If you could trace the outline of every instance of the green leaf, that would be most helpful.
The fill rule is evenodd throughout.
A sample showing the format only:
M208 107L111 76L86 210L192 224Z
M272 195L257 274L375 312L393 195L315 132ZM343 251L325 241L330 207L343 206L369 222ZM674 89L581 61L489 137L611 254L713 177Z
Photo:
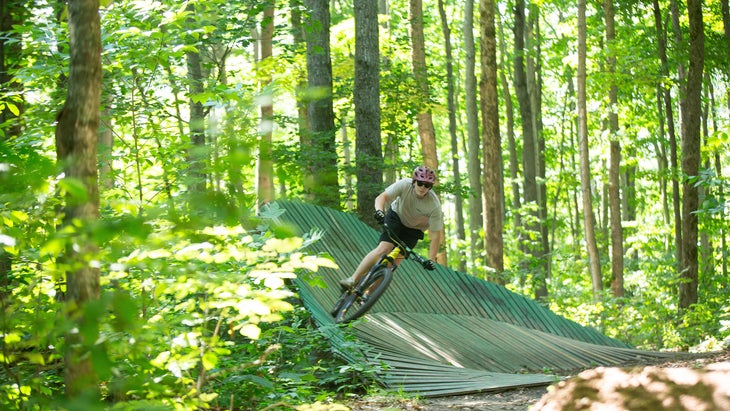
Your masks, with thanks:
M274 385L271 381L265 378L255 375L237 375L229 378L230 381L235 383L248 381L266 389L273 389Z
M18 116L20 115L20 111L18 107L14 104L7 102L6 101L6 106L7 108L13 115Z
M218 360L218 356L214 353L211 351L207 351L203 354L202 358L202 362L204 369L209 370L214 368L217 364Z
M131 329L135 324L138 316L138 312L136 302L129 293L123 290L119 290L114 293L112 301L112 308L116 318L116 326L118 331L123 331Z
M105 349L102 345L95 345L92 349L91 354L92 354L91 358L94 369L99 377L104 380L111 377L113 364L108 355Z
M24 355L28 360L31 364L45 365L45 360L42 354L41 354L37 352L29 352L24 354Z
M4 343L8 345L20 342L21 338L19 334L17 333L12 332L4 335Z
M59 181L59 187L65 192L68 197L69 203L74 204L79 204L88 201L88 195L86 187L82 181L78 179L74 178L67 177Z
M41 256L57 256L61 254L65 250L66 240L65 238L53 237L41 246L40 252Z

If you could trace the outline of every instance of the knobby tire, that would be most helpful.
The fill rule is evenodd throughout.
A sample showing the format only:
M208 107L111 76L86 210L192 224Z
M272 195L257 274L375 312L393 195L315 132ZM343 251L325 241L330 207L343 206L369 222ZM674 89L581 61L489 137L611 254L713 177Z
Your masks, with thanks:
M344 293L332 314L335 318L335 323L346 323L354 320L365 314L377 301L383 294L388 287L393 278L393 274L391 269L385 266L379 266L371 275L367 276L367 281L362 287L362 296L355 292L359 285L349 292Z

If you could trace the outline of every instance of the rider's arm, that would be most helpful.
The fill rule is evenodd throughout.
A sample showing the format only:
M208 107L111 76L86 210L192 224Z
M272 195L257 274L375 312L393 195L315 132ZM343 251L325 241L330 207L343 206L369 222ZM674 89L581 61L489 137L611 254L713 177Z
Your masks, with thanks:
M376 197L374 202L375 210L380 210L384 212L386 212L385 208L387 203L388 203L389 198L386 192L382 192L381 194Z
M437 257L439 252L441 239L443 234L443 230L436 231L432 230L429 230L429 259L437 263Z

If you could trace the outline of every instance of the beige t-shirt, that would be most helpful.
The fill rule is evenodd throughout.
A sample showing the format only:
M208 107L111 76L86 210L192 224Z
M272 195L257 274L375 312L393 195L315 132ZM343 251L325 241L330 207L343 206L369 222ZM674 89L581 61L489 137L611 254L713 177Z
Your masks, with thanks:
M390 185L385 191L389 199L392 199L391 207L399 216L403 224L407 227L418 229L422 231L430 230L439 231L443 229L443 219L440 201L433 190L429 190L424 198L420 199L416 196L412 178L404 178Z

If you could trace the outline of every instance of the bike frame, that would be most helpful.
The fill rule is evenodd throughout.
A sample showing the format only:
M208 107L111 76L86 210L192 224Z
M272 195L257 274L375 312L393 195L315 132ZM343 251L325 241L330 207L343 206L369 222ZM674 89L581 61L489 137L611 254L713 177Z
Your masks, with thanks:
M344 290L335 305L331 313L337 322L344 322L353 320L365 314L384 292L393 277L393 273L398 266L395 261L403 255L404 259L411 257L423 265L425 259L415 253L412 249L402 242L388 226L384 224L384 228L394 244L394 249L387 254L383 254L377 262L358 282L352 289ZM375 291L371 288L376 281L383 281L382 286L376 286ZM353 305L355 305L354 314L348 316Z

